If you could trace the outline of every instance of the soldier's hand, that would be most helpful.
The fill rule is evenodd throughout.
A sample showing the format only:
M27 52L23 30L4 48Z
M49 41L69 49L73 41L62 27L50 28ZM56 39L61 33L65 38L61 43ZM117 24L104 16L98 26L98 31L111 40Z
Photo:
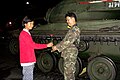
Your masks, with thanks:
M53 52L57 50L57 47L56 46L52 46L52 48L51 52Z
M47 47L52 47L53 46L53 42L51 42L47 44Z

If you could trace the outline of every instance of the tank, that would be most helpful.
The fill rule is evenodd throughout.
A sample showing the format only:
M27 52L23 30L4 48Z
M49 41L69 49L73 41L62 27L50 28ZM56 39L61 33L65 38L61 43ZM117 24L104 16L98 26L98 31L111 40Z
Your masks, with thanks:
M78 48L79 52L77 61L76 65L76 69L77 69L75 74L77 78L77 76L81 76L81 74L86 68L86 72L91 80L115 80L117 75L117 71L118 69L115 65L120 62L120 12L120 2L118 1L107 0L101 1L96 1L90 0L92 1L84 0L61 0L57 5L47 11L45 18L45 19L48 23L43 25L39 24L37 24L31 32L34 41L40 43L47 43L53 41L54 45L58 43L63 39L65 35L68 30L65 20L64 15L68 12L72 12L76 13L78 20L77 24L81 31L80 38L80 43ZM38 67L42 72L47 73L48 73L57 69L59 72L63 74L63 60L58 51L51 53L51 48L46 48L48 49L40 50L35 50L37 58L37 63L36 67ZM21 30L15 30L11 32L10 33L10 39L9 48L12 54L14 54L14 55L19 53L18 42L18 38L20 31Z

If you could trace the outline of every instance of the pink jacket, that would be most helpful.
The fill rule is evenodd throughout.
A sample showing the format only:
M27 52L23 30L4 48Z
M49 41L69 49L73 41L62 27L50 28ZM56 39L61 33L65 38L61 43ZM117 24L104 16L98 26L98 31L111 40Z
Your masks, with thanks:
M42 49L47 48L47 45L45 44L38 44L33 41L31 35L27 32L23 30L23 32L22 30L19 36L19 41L20 55L20 63L25 63L36 62L36 59L34 49Z

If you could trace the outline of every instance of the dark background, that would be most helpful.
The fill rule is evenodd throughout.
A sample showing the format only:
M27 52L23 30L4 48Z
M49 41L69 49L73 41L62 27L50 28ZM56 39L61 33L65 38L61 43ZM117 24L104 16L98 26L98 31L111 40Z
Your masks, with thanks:
M26 14L31 11L31 14L38 14L42 15L40 14L44 15L43 14L47 9L52 7L56 5L59 1L62 1L60 0L5 0L1 2L0 3L0 12L1 14L10 16L11 14L11 16L16 15L22 15ZM28 5L26 5L26 1L27 2L31 3ZM27 11L28 10L30 11Z
M1 2L0 3L0 32L7 30L12 30L20 27L21 25L21 21L25 15L30 15L36 18L40 18L41 19L45 16L48 9L53 7L61 1L62 0L5 0ZM11 26L10 24L9 26L9 22L12 22ZM29 4L26 4L26 2L29 2ZM13 26L14 25L16 26Z

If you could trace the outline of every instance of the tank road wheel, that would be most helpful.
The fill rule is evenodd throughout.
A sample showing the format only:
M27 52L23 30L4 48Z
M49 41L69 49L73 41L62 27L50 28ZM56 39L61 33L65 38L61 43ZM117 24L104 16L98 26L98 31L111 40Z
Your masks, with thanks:
M88 50L89 47L89 43L85 41L80 41L79 46L79 50L80 52L84 52L84 51Z
M82 69L82 62L80 58L79 57L77 58L76 69L75 76L77 76L81 73ZM58 62L58 67L61 74L62 72L62 76L64 73L63 65L63 61L64 61L62 57L61 57Z
M19 52L19 46L18 39L17 39L14 38L10 40L9 45L9 49L12 54L15 55Z
M37 65L40 70L45 73L47 73L51 71L52 71L53 67L54 69L56 65L56 57L52 54L47 53L49 52L43 52L39 54L41 55L37 57Z
M106 57L97 57L93 59L88 63L87 70L87 72L90 79L91 80L115 80L116 74L116 68L114 63L110 58Z

